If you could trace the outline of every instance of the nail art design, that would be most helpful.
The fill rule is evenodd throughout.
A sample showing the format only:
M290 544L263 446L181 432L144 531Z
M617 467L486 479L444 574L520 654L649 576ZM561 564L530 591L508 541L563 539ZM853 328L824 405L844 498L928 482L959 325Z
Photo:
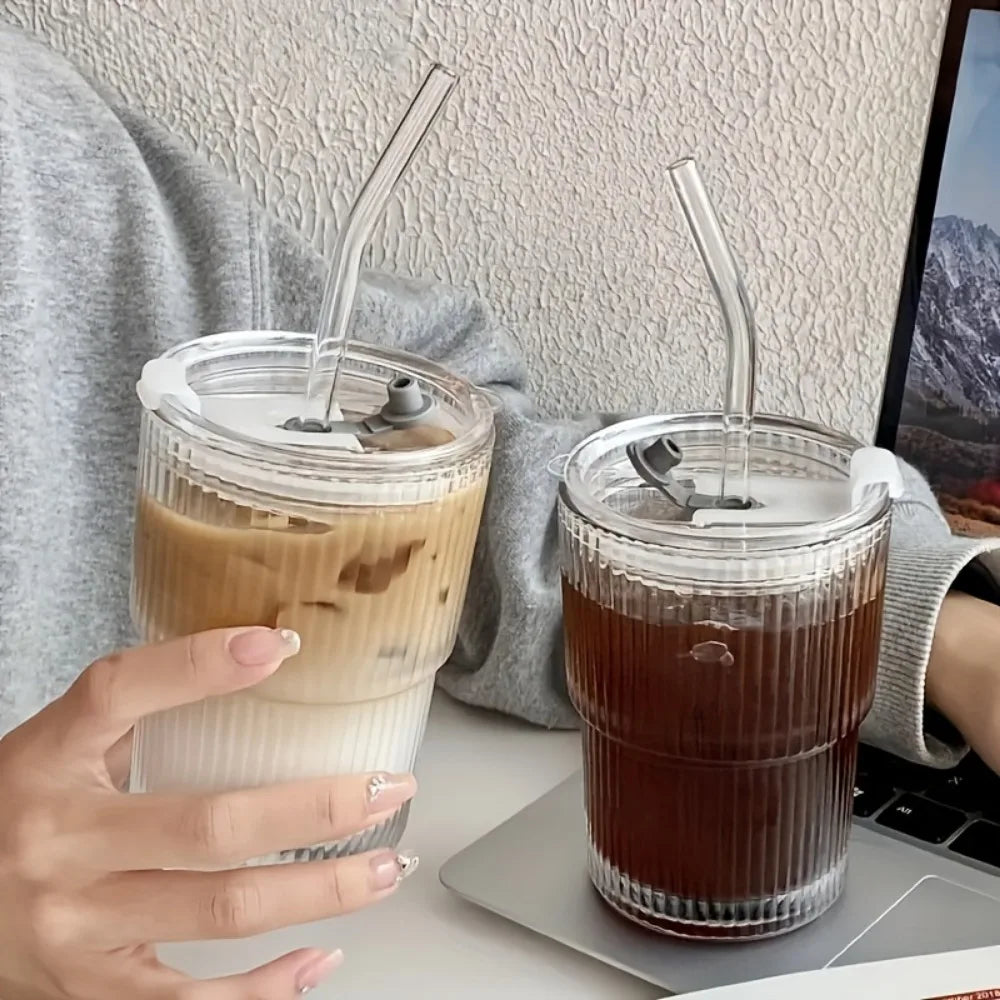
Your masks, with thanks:
M379 892L394 889L415 870L418 864L418 859L416 855L409 852L393 854L390 850L374 855L370 861L371 873L371 887L374 891Z
M419 856L413 853L407 852L399 852L396 857L396 862L399 868L399 873L396 880L397 885L414 873L419 865Z
M295 631L287 629L276 630L263 627L255 627L236 632L230 639L228 645L229 653L238 664L247 667L262 667L268 664L274 664L294 655L301 649L301 639Z
M368 804L373 805L381 794L385 791L389 783L387 777L383 774L376 774L371 777L368 782L366 791Z
M301 649L301 637L296 631L286 628L281 628L279 634L287 657L296 655Z
M380 772L372 775L366 780L365 791L367 811L371 814L381 813L398 809L413 796L415 789L414 779L409 775Z

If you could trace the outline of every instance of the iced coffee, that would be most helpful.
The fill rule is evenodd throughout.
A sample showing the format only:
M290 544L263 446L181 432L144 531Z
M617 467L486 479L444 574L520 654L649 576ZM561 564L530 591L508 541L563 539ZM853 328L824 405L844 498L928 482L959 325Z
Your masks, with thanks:
M757 499L784 498L785 507L772 515L767 502L750 511L683 511L636 476L624 456L630 442L665 434L684 448L689 483L707 482L723 428L718 416L634 420L594 435L570 457L560 500L567 677L571 696L583 722L590 877L601 894L618 912L654 930L692 938L761 938L786 932L814 920L836 900L843 886L859 730L873 700L881 625L889 502L884 484L853 490L850 467L857 442L795 421L760 418L753 437L751 482ZM818 518L803 512L806 498L815 502Z
M154 641L213 628L255 624L294 629L302 637L302 651L254 689L154 716L138 729L132 781L135 790L218 789L369 770L404 771L412 769L424 728L436 672L452 652L486 491L492 440L492 412L472 387L434 366L387 351L357 349L346 392L359 412L379 404L387 373L406 371L436 393L439 417L431 431L389 431L348 450L277 432L279 414L296 400L281 369L309 359L300 340L270 346L270 364L219 376L245 346L226 341L215 337L207 364L202 341L188 379L203 392L198 415L175 413L172 404L145 414L134 546L133 617L144 640ZM338 845L304 845L292 855L306 860L396 842L406 817L403 812L384 827ZM269 432L251 433L260 413ZM236 413L243 426L225 427ZM279 335L244 335L252 341Z

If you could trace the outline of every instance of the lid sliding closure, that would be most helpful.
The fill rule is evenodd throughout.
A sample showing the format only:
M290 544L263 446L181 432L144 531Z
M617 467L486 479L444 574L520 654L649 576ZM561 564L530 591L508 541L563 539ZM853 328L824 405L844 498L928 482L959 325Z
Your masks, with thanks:
M749 510L700 509L693 514L692 524L704 528L732 525L795 527L834 520L860 507L870 489L885 489L892 499L898 499L903 493L903 481L897 460L891 452L881 448L863 447L854 452L851 458L849 478L825 480L774 476L754 477L752 481L757 503Z
M653 487L678 506L689 510L714 509L744 511L755 505L753 500L748 501L738 497L721 495L724 485L712 493L698 492L695 481L690 479L674 479L673 470L683 462L683 454L678 445L669 437L661 437L642 448L636 441L626 445L626 453L637 474L649 485Z
M825 480L780 476L751 476L753 498L747 505L737 497L719 497L719 474L699 474L686 478L675 478L674 470L683 463L683 452L670 437L660 437L644 447L635 441L626 445L626 453L632 466L643 481L659 491L674 504L685 509L686 518L696 527L712 527L726 525L767 525L773 527L791 527L834 519L859 506L870 488L885 487L893 500L901 497L904 488L898 462L891 452L875 447L860 448L852 454L849 479Z
M387 388L388 400L378 411L358 420L291 417L281 425L283 429L295 432L311 432L369 436L395 430L405 430L433 421L438 405L431 396L422 390L418 382L410 376L398 376L389 381Z

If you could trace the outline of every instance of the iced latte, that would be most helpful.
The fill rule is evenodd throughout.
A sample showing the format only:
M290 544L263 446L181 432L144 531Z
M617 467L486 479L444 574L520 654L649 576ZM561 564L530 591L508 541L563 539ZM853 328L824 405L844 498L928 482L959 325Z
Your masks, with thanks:
M144 640L153 641L213 628L257 624L294 629L302 638L301 652L254 689L161 714L143 723L138 734L132 778L134 790L219 789L365 770L407 771L412 768L424 729L436 672L451 653L465 594L486 488L492 441L491 409L469 385L429 364L386 351L357 348L347 391L358 412L379 406L386 378L403 369L436 396L437 416L433 433L390 433L349 451L293 435L287 444L273 415L289 405L286 365L308 358L285 343L268 348L271 363L222 378L192 363L187 377L195 390L214 382L216 392L203 394L198 417L174 413L173 403L145 414L134 548L133 617ZM405 812L385 826L340 845L303 845L293 856L304 859L395 843L405 823ZM208 339L214 370L231 363L235 346L225 338L280 338L277 334L230 334ZM220 420L265 413L258 442L245 422L229 440ZM228 381L238 392L219 393Z

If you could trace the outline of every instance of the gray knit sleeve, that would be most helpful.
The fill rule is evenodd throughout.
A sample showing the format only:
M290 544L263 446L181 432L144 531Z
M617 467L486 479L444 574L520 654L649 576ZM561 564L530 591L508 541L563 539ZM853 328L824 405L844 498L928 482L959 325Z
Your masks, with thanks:
M901 462L906 486L905 495L895 503L888 561L884 620L875 704L861 732L864 740L908 759L938 767L952 766L963 756L966 747L949 744L928 732L925 683L931 647L942 603L960 573L971 561L985 556L982 563L993 572L989 553L1000 550L1000 539L974 539L954 537L926 481L910 466Z

